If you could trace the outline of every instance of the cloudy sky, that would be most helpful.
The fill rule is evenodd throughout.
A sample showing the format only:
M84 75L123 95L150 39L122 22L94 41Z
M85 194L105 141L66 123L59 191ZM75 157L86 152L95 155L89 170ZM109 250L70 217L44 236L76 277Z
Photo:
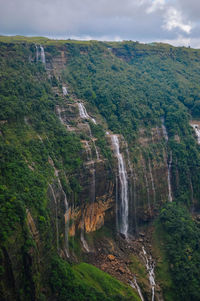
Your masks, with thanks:
M66 39L70 38L83 39L112 40L131 40L145 42L161 41L176 45L189 45L196 48L200 48L200 0L0 0L0 34L9 35L21 35L46 36L54 38L62 38Z

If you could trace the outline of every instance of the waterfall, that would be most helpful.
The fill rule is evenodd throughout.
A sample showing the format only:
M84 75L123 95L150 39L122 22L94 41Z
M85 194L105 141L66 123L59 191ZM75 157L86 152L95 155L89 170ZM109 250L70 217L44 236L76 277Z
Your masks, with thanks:
M163 135L167 143L168 139L168 135L164 121L164 118L161 118L162 125L162 129Z
M59 188L62 193L64 197L64 201L65 211L64 215L65 231L64 230L65 236L65 252L67 257L69 257L69 249L68 240L69 222L69 207L66 194L62 187L62 185L59 176L58 171L55 167L53 161L50 156L51 164L53 165L55 172L55 173L58 183ZM53 190L52 191L55 199L55 195Z
M56 211L56 217L55 215L56 221L56 238L57 250L59 250L59 236L58 221L58 217L57 202L56 197L54 191L52 187L53 186L49 184L49 186L51 190L53 197L55 205Z
M64 96L68 95L68 92L66 87L64 86L63 85L62 90Z
M87 159L90 163L91 165L90 171L92 176L92 181L90 183L91 187L90 185L90 198L92 202L93 203L94 203L96 195L96 191L95 186L96 182L95 175L95 167L94 162L92 156L92 152L89 144L87 140L85 143L86 147ZM93 213L91 217L91 218L93 217Z
M81 241L83 246L87 253L88 252L89 254L90 250L89 247L84 237L85 228L84 230L85 226L84 228L84 214L83 212L83 216L81 224Z
M128 210L129 212L128 205L128 185L127 174L125 166L125 163L119 148L119 141L117 135L111 135L111 140L114 150L116 156L118 161L118 168L121 192L121 202L119 208L119 214L117 214L117 219L119 215L119 223L118 221L120 232L126 236L127 238L128 230Z
M168 189L168 198L169 202L172 202L173 198L172 197L171 177L171 173L172 159L172 152L170 152L170 159L168 163L167 164L167 173ZM164 122L164 118L161 118L162 126L163 135L166 141L167 143L168 141L168 135Z
M170 152L170 157L168 165L168 191L169 195L168 193L169 202L172 202L172 196L171 181L171 174L172 158L172 152Z
M36 51L36 62L38 62L39 58L39 54L38 47L39 46L35 45Z
M197 137L197 141L199 145L200 143L200 126L197 124L195 124L191 123L191 125L195 131Z
M91 129L89 124L87 124L88 129L90 138L92 140L96 155L97 160L101 160L100 159L99 153L96 146L95 141L92 135Z
M144 297L143 296L140 288L138 284L135 275L133 281L135 282L129 281L131 287L137 290L139 296L142 301L144 301Z
M58 176L58 172L57 175L57 176L59 187L62 192L64 196L65 213L64 215L65 221L65 249L67 257L69 257L69 250L68 239L69 223L69 207L67 199L66 194L63 189L62 186L62 185Z
M152 186L153 195L154 203L156 202L156 192L155 187L154 180L153 176L152 171L150 160L148 160L149 166L150 177Z
M78 105L80 118L89 120L93 120L91 121L95 124L97 124L95 119L89 116L84 105L83 104L79 102Z
M93 219L94 213L94 204L96 196L96 191L95 187L96 183L95 174L95 166L94 161L92 157L92 152L88 141L85 141L85 147L87 156L87 160L89 164L90 162L89 168L90 174L91 172L92 179L90 182L90 200L92 203L92 210L90 218L90 222L91 224ZM80 236L82 244L84 248L87 252L91 252L90 251L89 247L84 237L85 227L84 221L85 213L83 208L83 214L81 224L81 236Z
M146 252L144 247L143 245L142 249L145 262L147 273L148 271L149 276L149 280L152 292L152 301L154 301L155 292L155 288L156 284L155 281L154 269L155 265L153 261L151 256L149 256L149 259Z
M41 54L40 52L41 60L41 61L45 66L46 64L45 54L43 46L40 45L40 50Z
M61 110L59 106L56 106L56 109L58 116L59 119L62 124L65 125L65 124L62 118L61 114Z

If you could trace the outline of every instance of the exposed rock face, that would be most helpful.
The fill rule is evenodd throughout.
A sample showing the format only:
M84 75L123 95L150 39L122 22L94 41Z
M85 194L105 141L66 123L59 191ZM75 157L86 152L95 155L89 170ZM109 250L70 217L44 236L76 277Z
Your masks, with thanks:
M88 233L93 232L101 228L105 223L105 221L113 221L115 224L116 200L120 194L120 186L117 190L116 176L118 171L116 159L113 152L113 166L103 156L100 149L96 145L97 141L92 135L90 127L90 123L93 118L85 118L80 114L79 103L84 104L84 107L86 116L93 116L91 113L86 111L86 102L69 93L67 96L63 95L62 88L54 87L55 93L64 99L62 106L56 106L56 112L61 122L67 130L86 137L82 142L83 150L82 157L84 162L82 170L78 177L82 190L79 196L78 206L69 200L69 221L70 219L69 235L74 236L81 228L84 218L84 231ZM148 132L147 129L140 129L138 137L135 143L136 147L130 152L127 144L123 137L119 135L120 151L125 161L128 179L129 211L128 215L129 225L129 233L137 233L139 226L153 219L158 212L161 205L168 200L168 186L167 181L168 173L166 143L161 124L160 127L151 128ZM67 55L63 48L60 48L55 56L46 55L49 75L55 76L59 82L62 71L66 68L67 59ZM99 119L94 116L97 121L106 128L105 121ZM111 149L111 141L107 138L108 143Z
M37 244L39 243L39 232L37 230L35 223L29 210L27 208L27 223L31 233L33 236L33 237Z

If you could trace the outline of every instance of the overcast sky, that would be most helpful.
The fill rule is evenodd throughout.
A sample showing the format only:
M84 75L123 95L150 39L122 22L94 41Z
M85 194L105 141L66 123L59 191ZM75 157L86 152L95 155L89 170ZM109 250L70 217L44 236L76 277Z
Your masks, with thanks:
M0 34L9 35L14 35L18 34L22 35L45 36L56 38L62 38L66 39L70 38L83 39L112 40L131 40L145 42L161 41L176 45L189 45L196 48L200 48L200 0L0 0Z

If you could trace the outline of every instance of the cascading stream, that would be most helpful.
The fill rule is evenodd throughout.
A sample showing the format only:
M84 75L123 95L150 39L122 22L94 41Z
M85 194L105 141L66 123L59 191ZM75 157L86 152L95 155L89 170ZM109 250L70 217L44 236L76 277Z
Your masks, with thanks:
M99 153L96 146L95 141L92 135L91 129L89 124L87 124L90 138L93 143L93 144L95 151L97 160L101 160L100 159Z
M139 296L142 301L144 301L144 297L143 296L140 288L138 284L135 275L132 283L132 281L129 281L131 287L137 290Z
M118 207L119 209L119 214L117 214L117 218L119 218L118 223L120 232L126 236L124 237L127 237L128 231L128 218L129 204L128 195L128 185L127 174L125 166L125 163L121 153L120 152L119 141L117 135L111 135L111 141L113 146L114 152L117 158L118 162L118 168L121 192L121 194L120 203Z
M169 202L172 202L173 200L172 195L171 178L171 174L172 158L172 152L170 152L170 158L168 164L167 162L168 175L167 173L168 187L168 198ZM162 127L163 135L166 141L167 144L168 141L168 135L167 130L164 123L164 118L161 118L162 123Z
M63 85L62 90L64 96L68 95L68 92L66 87L64 86Z
M85 141L85 146L87 157L88 162L90 167L90 171L92 176L92 180L90 183L90 199L93 205L91 214L90 219L91 224L93 219L94 213L94 205L96 194L95 187L96 183L95 174L95 168L94 161L92 157L92 152L88 141ZM89 246L88 245L85 239L84 234L85 230L85 226L84 222L85 212L83 208L83 212L81 224L81 241L85 250L88 252L90 252Z
M143 255L145 262L146 268L149 275L149 280L151 288L152 294L152 299L150 300L154 301L155 293L155 287L156 285L155 280L154 269L155 265L153 261L151 256L149 256L149 259L146 252L144 246L142 248Z
M191 123L191 125L195 131L197 137L197 141L199 145L200 143L200 126L197 124Z
M78 106L79 110L79 114L82 119L93 120L91 121L95 124L97 124L95 119L89 116L85 107L83 104L84 103L80 103L79 101Z
M168 165L168 184L169 198L169 202L172 202L172 196L171 181L171 173L172 159L172 152L170 152L170 157Z
M38 47L39 46L35 45L36 51L36 62L38 62L39 58L39 54Z
M89 253L90 251L89 247L85 239L84 235L85 231L84 217L85 215L83 211L83 214L81 224L81 240L83 247L86 251L87 252Z
M40 52L41 60L41 61L45 66L46 64L45 52L44 49L42 45L40 45L40 50L41 54Z
M58 171L55 167L54 165L55 174L57 178L59 187L61 191L64 196L65 213L64 215L65 221L65 251L68 258L69 256L69 248L68 239L69 223L69 207L66 194L63 189L60 180L58 173Z

